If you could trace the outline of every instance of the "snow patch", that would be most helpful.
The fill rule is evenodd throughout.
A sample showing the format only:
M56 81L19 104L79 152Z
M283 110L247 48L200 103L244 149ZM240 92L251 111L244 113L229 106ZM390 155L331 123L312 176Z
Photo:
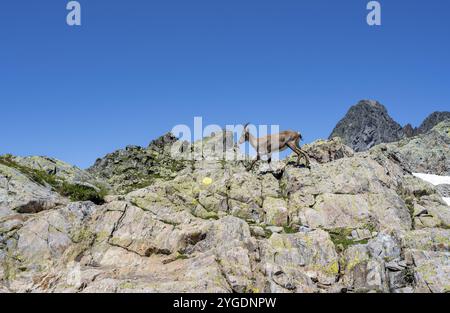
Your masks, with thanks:
M450 206L450 197L444 197L443 200L448 204L446 205Z
M418 173L413 173L413 176L417 177L425 181L434 185L435 186L445 184L450 184L450 176L441 176L432 174ZM443 197L444 203L445 201L448 206L450 206L450 197Z
M450 176L442 176L430 174L418 173L413 173L413 176L417 177L436 186L438 185L445 184L450 184Z

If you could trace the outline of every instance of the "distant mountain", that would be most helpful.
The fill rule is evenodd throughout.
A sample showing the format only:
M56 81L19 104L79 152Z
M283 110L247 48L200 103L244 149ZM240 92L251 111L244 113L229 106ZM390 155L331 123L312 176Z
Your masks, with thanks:
M338 137L342 138L345 144L351 147L358 152L367 150L381 143L388 143L415 136L426 133L439 123L450 118L450 112L435 112L428 116L420 126L414 129L410 123L403 127L389 116L387 109L377 101L369 100L363 100L351 107L343 119L340 120L332 132L329 138Z
M390 117L385 107L377 101L367 100L363 100L351 107L343 119L339 121L330 136L330 139L334 137L339 137L343 139L344 143L350 146L356 151L364 151L380 143L386 143L400 140L404 135L401 126Z
M429 115L423 122L415 131L415 135L420 134L426 133L428 132L438 124L448 119L450 119L450 112L446 111L447 112L435 112Z

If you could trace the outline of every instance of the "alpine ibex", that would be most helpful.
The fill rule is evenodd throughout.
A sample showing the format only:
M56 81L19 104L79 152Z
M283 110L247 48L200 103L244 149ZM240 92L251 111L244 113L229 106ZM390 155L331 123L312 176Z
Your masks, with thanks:
M283 131L278 134L269 135L259 138L254 137L249 131L248 128L249 123L244 125L244 130L239 140L239 144L249 141L257 153L256 159L252 163L249 169L250 171L256 162L261 159L261 156L267 156L269 164L271 161L271 153L278 151L283 151L289 148L293 151L298 155L297 165L299 165L301 156L305 157L306 163L306 167L309 168L310 166L310 161L308 155L303 151L301 149L299 144L302 139L302 135L298 132L294 131Z

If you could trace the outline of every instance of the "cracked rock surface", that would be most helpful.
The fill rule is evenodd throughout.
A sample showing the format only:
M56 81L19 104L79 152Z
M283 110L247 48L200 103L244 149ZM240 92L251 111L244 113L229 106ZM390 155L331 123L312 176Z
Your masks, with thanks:
M246 162L201 159L170 169L170 178L154 176L157 158L158 146L174 143L171 137L151 144L155 158L150 160L152 171L148 186L106 196L103 205L87 201L72 202L51 189L32 181L19 171L0 164L0 292L370 292L450 292L450 208L442 199L442 191L410 174L411 162L401 157L410 143L385 149L378 146L366 152L355 153L338 139L319 141L305 147L312 160L311 169L296 166L291 157L268 166L263 162L251 172L246 170ZM121 152L103 161L99 160L89 176L96 172L96 179L106 178L115 191L128 189L131 185L119 181L126 176L114 177L122 166L129 166L127 157L114 166L113 158L122 158ZM444 142L450 138L449 124L441 123L434 133ZM24 210L23 205L42 200L39 209ZM206 140L206 149L223 138L219 134ZM233 145L225 146L223 152L227 154L239 153ZM448 171L441 157L438 153L438 168ZM164 166L176 163L165 159ZM136 169L145 169L142 162Z

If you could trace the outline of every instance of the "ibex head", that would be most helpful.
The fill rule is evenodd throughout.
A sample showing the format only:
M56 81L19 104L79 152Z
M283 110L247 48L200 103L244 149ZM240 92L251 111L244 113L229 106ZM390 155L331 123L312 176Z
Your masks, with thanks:
M241 144L242 144L247 141L249 140L249 136L248 125L251 123L247 123L244 125L244 129L238 143Z

